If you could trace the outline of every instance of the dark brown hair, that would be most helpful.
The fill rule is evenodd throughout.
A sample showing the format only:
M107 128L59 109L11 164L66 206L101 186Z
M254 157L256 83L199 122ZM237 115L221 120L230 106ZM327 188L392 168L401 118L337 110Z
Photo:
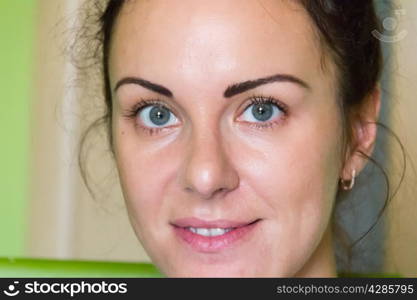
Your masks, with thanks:
M372 30L382 31L372 0L296 0L308 14L314 25L326 57L321 60L325 60L329 57L337 67L338 99L343 125L343 159L348 149L353 149L380 169L386 184L386 195L384 205L369 230L352 242L337 223L337 219L333 217L334 231L346 250L345 256L350 257L353 248L367 233L373 229L395 192L391 196L388 176L382 165L373 158L355 149L355 132L352 128L353 121L361 116L361 111L367 98L376 88L381 76L383 64L383 58L380 41L371 35ZM85 11L95 12L86 16L86 23L93 24L98 27L89 32L85 23L81 31L80 40L90 40L82 46L87 46L88 58L98 62L97 68L99 73L106 110L103 116L90 125L83 136L81 142L81 149L79 153L79 162L83 178L89 191L94 194L88 182L84 159L83 145L89 133L98 125L105 125L109 143L109 148L113 153L113 144L111 132L112 103L108 64L110 39L114 23L124 3L130 0L108 0L106 1L89 1ZM397 136L387 127L377 121L376 125L394 136L401 146ZM346 198L348 192L339 190L337 197L337 203ZM349 258L346 264L338 263L339 271L349 271ZM339 261L347 260L338 256ZM403 178L405 170L405 157L404 163ZM82 56L84 62L86 57Z

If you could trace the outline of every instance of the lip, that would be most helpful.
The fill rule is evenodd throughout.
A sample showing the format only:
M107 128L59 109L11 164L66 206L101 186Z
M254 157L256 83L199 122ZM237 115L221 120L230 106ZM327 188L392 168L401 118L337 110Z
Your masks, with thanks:
M251 221L235 221L222 219L210 221L207 221L193 217L190 218L186 218L178 219L171 223L175 226L182 227L188 227L211 228L235 228L245 226L257 220L258 219L255 219Z
M251 236L255 228L259 226L258 224L261 219L255 219L252 221L236 221L221 219L222 220L207 221L196 218L185 218L183 219L178 219L171 223L176 236L178 237L181 242L191 247L194 251L205 253L213 253L222 251L222 250L236 246ZM216 236L204 236L194 233L187 229L187 227L212 228L232 228L234 229L222 235Z

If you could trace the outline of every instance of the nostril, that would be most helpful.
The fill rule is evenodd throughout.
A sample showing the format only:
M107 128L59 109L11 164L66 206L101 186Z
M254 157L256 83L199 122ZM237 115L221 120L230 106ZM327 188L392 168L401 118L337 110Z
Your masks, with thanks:
M222 193L226 190L225 188L222 188L218 189L213 192L206 193L202 195L202 198L207 199L205 200L210 199L211 199L217 196Z

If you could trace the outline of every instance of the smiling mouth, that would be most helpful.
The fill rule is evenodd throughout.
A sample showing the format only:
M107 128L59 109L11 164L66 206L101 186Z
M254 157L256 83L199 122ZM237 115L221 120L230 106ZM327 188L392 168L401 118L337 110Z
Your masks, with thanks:
M241 223L236 222L224 221L206 222L196 219L185 219L174 224L172 224L175 234L181 242L190 247L195 251L206 253L220 252L222 250L239 245L238 241L244 240L244 237L249 237L255 228L258 227L258 223L260 223L261 219L257 219L249 223L245 222Z
M255 221L248 223L247 224L234 227L220 228L222 227L206 227L200 226L202 227L182 226L184 227L178 226L193 233L202 236L209 237L213 237L220 236L237 229L242 227L251 225L259 221L260 221L260 219L256 219Z

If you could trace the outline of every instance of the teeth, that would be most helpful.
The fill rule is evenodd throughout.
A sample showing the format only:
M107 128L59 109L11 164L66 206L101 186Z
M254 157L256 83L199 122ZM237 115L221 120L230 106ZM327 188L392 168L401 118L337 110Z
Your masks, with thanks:
M204 236L217 236L222 235L232 230L234 228L198 228L188 227L187 230L188 228L191 232Z

